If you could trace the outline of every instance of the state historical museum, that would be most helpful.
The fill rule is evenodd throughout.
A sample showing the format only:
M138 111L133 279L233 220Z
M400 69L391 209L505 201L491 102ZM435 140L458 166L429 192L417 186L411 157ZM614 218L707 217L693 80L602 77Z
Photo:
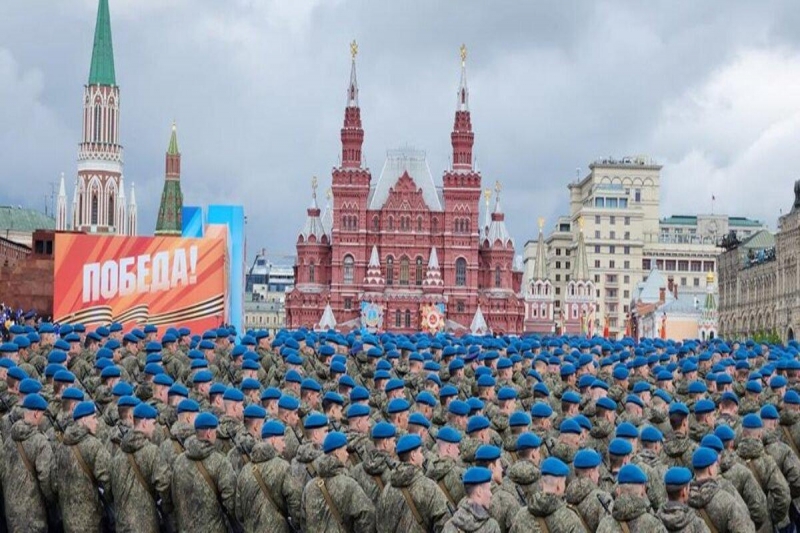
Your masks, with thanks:
M298 237L294 288L286 299L286 319L288 328L338 329L345 331L358 328L405 333L421 331L463 333L522 333L526 303L521 293L522 272L515 268L514 243L507 230L499 200L500 188L497 184L494 206L489 214L489 189L482 194L482 175L473 168L474 133L471 125L465 63L467 49L461 48L461 75L451 141L452 145L452 167L444 172L441 187L434 183L424 152L407 149L389 151L379 178L374 182L370 170L362 166L362 147L364 136L359 105L355 60L357 48L353 42L351 73L341 138L342 147L341 164L332 170L332 184L327 209L322 215L316 199L316 183L304 226ZM483 225L480 220L480 202L485 194L486 214Z

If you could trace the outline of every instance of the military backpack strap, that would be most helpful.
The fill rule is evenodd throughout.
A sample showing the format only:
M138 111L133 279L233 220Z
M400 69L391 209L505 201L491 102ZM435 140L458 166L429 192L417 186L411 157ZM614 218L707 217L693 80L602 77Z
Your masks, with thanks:
M567 502L566 507L573 511L575 514L580 520L583 526L586 530L587 532L592 530L590 529L583 516L580 512L577 507Z
M384 487L384 483L381 476L379 475L373 475L372 477L381 492L383 491Z
M441 478L437 483L437 484L444 494L449 502L455 507L457 505L454 501L452 496L444 481L444 478Z
M253 463L252 468L253 474L262 492L266 498L279 514L285 519L285 515L281 509L277 504L273 498L272 495L264 481L260 471L257 465Z
M792 436L787 426L780 426L788 443L794 452L797 457L800 458L800 453Z
M708 513L705 508L698 509L698 510L703 520L707 526L711 533L719 533L719 530L715 526Z
M411 496L410 492L407 487L402 487L401 490L403 496L413 515L416 522L421 528L426 529L423 519Z
M136 461L133 453L123 452L124 453L131 468L137 480L144 490L156 501L156 497L155 496L152 489L146 481L144 476Z
M91 469L87 463L82 453L79 448L78 444L68 446L72 451L80 467L89 479L93 486L97 487L97 482L95 477Z
M618 522L623 532L624 533L631 533L630 529L628 525L627 521L622 521Z
M550 533L550 530L548 526L545 518L541 517L535 517L535 519L540 528L543 533Z
M38 477L35 469L29 458L26 453L24 447L20 441L15 441L16 446L20 456L26 468L32 476L34 481L38 486Z
M753 474L760 487L766 492L764 485L760 476L757 470L752 463L752 459L749 459L744 462Z
M182 445L177 439L173 439L172 441L173 445L173 448L176 454L179 455L183 453L184 449Z
M347 531L343 523L342 518L328 490L327 486L326 479L322 478L316 478L315 483L320 490L331 514L336 522L341 531Z
M311 478L313 478L317 477L317 473L312 463L306 463L305 468L308 474Z

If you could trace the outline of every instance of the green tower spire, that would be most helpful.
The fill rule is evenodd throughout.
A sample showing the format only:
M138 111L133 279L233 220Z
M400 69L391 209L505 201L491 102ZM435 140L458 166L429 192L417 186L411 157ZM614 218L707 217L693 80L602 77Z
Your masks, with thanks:
M180 182L180 166L181 156L178 148L176 124L173 122L171 135L166 156L166 175L156 225L155 234L161 236L180 236L182 231L182 217L183 197Z
M179 155L179 152L177 140L176 125L173 121L172 131L167 153L169 155Z
M99 0L91 64L88 83L90 85L116 85L114 63L111 27L108 0Z

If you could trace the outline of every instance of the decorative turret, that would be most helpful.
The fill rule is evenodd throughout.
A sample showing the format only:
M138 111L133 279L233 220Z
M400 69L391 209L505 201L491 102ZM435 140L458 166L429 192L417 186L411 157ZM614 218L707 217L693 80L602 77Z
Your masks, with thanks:
M328 242L328 238L320 217L320 209L318 206L316 197L317 177L312 177L312 200L310 205L307 209L307 217L303 229L300 234L300 239L307 242L315 241L318 242Z
M472 151L474 142L474 135L472 131L469 107L469 95L466 74L466 66L467 48L463 43L460 50L461 56L461 77L457 94L457 105L453 130L451 134L452 154L453 171L472 171L473 167Z
M377 247L373 245L365 277L363 282L365 290L369 291L369 289L375 287L375 288L385 286L385 280L382 274L378 251Z
M128 235L128 224L127 209L125 189L124 180L124 176L120 176L120 184L119 195L117 205L117 218L118 222L117 231L118 235Z
M584 237L583 228L583 220L579 219L579 231L577 244L574 257L573 267L570 279L576 281L585 281L590 280L589 267L588 259Z
M491 221L486 235L485 240L489 247L509 247L513 249L514 243L506 227L504 220L504 214L501 207L500 198L501 185L498 180L495 185L496 197L495 207L491 215Z
M478 305L477 309L473 318L470 328L472 335L484 335L490 332L490 330L482 312L480 305Z
M492 190L489 188L485 188L483 192L484 197L485 201L485 216L483 225L481 229L480 237L482 242L484 238L485 239L488 234L489 228L491 224L491 216L490 201L492 194Z
M321 221L324 229L330 241L332 227L333 229L333 210L331 202L332 196L332 190L328 189L326 193L326 206L323 212Z
M67 230L67 200L64 174L62 171L60 178L59 191L57 199L56 212L56 231L62 231Z
M544 225L544 219L539 217L539 233L534 266L529 278L525 280L525 320L524 327L526 332L533 332L541 334L549 334L553 332L554 294L548 271L543 229Z
M714 295L715 289L714 283L715 279L714 274L711 270L707 273L706 298L704 304L704 312L716 312L717 308L716 300Z
M178 147L176 125L173 121L171 135L166 156L165 181L160 204L156 226L155 234L179 236L182 234L182 217L183 197L180 184L180 175L181 157Z
M325 307L323 311L322 315L317 328L320 331L327 331L336 329L337 322L329 301Z
M444 282L442 278L436 247L432 247L427 267L426 276L422 283L424 292L432 292L441 291L444 286Z
M131 183L131 193L127 211L127 235L133 236L137 235L138 217L138 212L135 193L135 183Z
M532 281L545 281L549 279L546 256L546 251L543 232L544 218L539 218L539 232Z
M565 304L562 308L563 318L563 326L566 333L573 334L581 334L590 336L595 332L599 317L597 317L596 293L594 283L590 276L588 260L583 231L583 219L578 219L579 230L572 272L566 289Z
M358 51L358 44L354 40L351 44L351 58L352 58L350 79L347 91L347 103L345 111L344 124L341 131L342 153L341 167L346 168L361 168L362 162L362 148L364 133L362 126L358 101L358 87L356 75L356 65L355 61Z

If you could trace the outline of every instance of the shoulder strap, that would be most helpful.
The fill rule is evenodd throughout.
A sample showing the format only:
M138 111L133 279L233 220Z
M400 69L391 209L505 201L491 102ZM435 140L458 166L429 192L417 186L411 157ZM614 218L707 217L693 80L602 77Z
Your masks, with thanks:
M151 497L155 500L155 497L150 487L146 481L138 465L135 460L133 453L123 452L125 455L130 466L133 471L136 478L140 484Z
M33 465L27 455L21 441L15 441L16 446L22 460L26 468L32 476L38 487L38 477L35 469Z
M571 504L567 503L566 507L573 511L575 514L580 520L583 526L587 532L592 530L590 529L583 516L580 512L577 507Z
M254 476L262 492L266 498L279 514L285 519L284 513L274 500L269 490L264 481L258 466L254 463L251 468Z
M173 439L172 441L173 445L173 448L176 454L179 455L183 453L184 449L182 445L177 439Z
M628 525L627 521L621 521L617 523L620 525L620 526L623 532L624 533L631 533L630 529Z
M550 530L548 526L545 518L541 517L535 517L536 521L543 533L550 533Z
M373 475L372 477L381 492L383 491L384 487L384 483L381 476L379 475Z
M719 533L719 530L715 526L705 508L700 508L698 510L703 520L707 526L711 533Z
M402 487L401 490L403 496L410 509L415 520L419 526L425 529L424 521L418 509L411 496L410 492L407 487Z
M756 480L761 488L764 489L764 486L760 476L757 470L752 463L752 459L749 459L744 462L753 474Z
M326 480L323 478L316 478L315 484L320 490L332 515L340 530L346 531L340 514L328 490Z
M311 478L315 478L317 475L317 473L312 463L308 462L310 463L306 463L305 468L308 474Z
M197 469L201 474L205 481L211 489L215 496L218 501L219 499L219 495L217 487L210 475L208 471L203 464L202 460L193 460L194 463Z
M449 502L455 507L457 505L454 501L452 496L444 481L444 477L437 482L437 484L444 494Z
M97 486L97 482L95 477L92 471L86 461L82 453L79 448L79 444L69 445L79 465L85 474L86 474L93 486Z
M794 452L796 456L800 457L800 453L792 436L787 426L780 426L788 443Z

